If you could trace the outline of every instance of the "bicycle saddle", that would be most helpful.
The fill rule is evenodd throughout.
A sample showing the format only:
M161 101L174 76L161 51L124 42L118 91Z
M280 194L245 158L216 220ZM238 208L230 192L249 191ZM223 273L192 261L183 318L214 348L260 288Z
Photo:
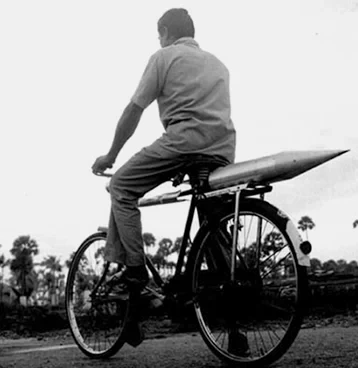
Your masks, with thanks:
M173 179L173 186L179 186L183 181L185 175L189 175L189 182L191 186L195 189L204 188L208 186L208 180L210 173L219 167L225 166L229 163L224 159L217 156L211 156L199 154L189 154L191 155L186 155L182 158L186 164L177 174Z

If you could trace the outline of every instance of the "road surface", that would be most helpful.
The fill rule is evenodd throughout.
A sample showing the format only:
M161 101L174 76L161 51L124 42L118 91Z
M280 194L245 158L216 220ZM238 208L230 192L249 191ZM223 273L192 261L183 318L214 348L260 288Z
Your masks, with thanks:
M189 334L178 334L165 337L146 340L136 349L126 345L113 357L105 361L92 360L83 355L74 344L70 337L57 338L46 338L40 341L35 338L30 339L10 340L0 339L0 368L59 368L96 367L107 368L111 367L122 368L181 368L187 367L204 368L224 367L225 365L210 352L197 332ZM358 368L358 325L349 327L327 327L302 329L295 342L283 358L271 366L277 368L295 367L304 368Z

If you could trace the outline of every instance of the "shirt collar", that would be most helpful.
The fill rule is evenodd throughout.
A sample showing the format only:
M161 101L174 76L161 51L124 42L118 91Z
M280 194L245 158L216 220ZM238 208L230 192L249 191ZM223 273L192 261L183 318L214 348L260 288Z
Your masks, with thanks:
M191 37L184 37L177 39L172 45L184 44L190 46L199 47L199 44Z

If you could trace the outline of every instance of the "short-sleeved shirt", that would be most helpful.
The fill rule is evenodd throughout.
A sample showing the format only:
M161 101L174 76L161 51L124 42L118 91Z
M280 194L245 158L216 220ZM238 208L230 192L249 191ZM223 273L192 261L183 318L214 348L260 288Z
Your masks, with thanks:
M165 135L170 147L180 153L198 153L223 157L230 162L234 162L235 152L235 130L231 120L229 82L229 72L223 63L216 57L210 53L202 50L194 39L189 37L179 39L169 46L161 49L151 56L138 87L131 101L144 109L150 105L153 101L157 100L161 121L166 131Z

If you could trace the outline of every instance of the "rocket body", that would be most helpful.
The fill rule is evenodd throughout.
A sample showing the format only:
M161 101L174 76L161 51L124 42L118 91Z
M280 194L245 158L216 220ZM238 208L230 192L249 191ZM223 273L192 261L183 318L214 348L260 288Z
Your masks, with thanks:
M322 150L318 151L286 151L272 155L237 163L231 164L217 169L210 174L209 179L209 186L211 190L221 189L242 184L261 185L266 185L281 181L287 180L297 176L338 156L348 151L346 150ZM171 193L167 193L151 198L141 198L138 205L142 207L168 203L172 203L180 201L181 191Z
M348 151L345 150L320 150L318 151L287 151L268 156L229 165L218 169L211 173L209 179L209 184L211 189L219 189L240 184L248 183L253 184L268 184L293 178Z

